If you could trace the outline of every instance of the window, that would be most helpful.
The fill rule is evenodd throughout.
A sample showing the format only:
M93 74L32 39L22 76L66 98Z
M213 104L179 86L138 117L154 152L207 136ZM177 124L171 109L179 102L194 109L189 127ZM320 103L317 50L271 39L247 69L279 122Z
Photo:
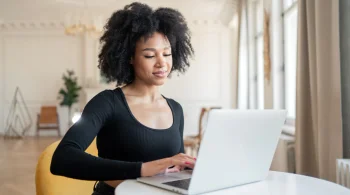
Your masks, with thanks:
M255 31L254 36L255 58L255 69L254 73L256 79L255 80L257 87L257 97L256 108L260 109L264 109L264 60L263 49L264 45L263 30L264 25L263 24L263 20L264 16L263 11L264 11L263 6L263 2L262 0L258 0L254 2L254 8L255 18L254 23Z
M297 0L283 0L282 10L283 32L283 56L285 85L284 88L284 96L285 98L284 103L285 107L288 111L288 118L295 119L296 113L296 81L297 59L297 14L298 10L297 9Z
M239 73L238 96L238 108L245 109L264 109L264 70L263 47L263 0L257 0L255 1L246 1L243 8L242 12L240 33L239 62Z
M251 0L249 1L244 1L241 20L241 29L239 55L239 66L238 107L245 109L264 109L265 95L264 62L264 53L263 55L264 41L263 31L264 23L264 0ZM274 81L274 99L269 101L274 101L274 108L279 109L283 108L288 110L288 121L293 126L296 113L296 81L297 59L297 27L298 19L297 0L281 0L273 9L273 16L272 21L277 22L276 25L270 23L273 27L276 37L269 37L272 41L275 48L272 55L276 55L279 57L274 59L274 69L272 73L274 76L273 83Z
M238 84L238 108L241 109L246 109L250 106L248 104L249 102L249 79L248 81L249 76L248 71L249 73L248 66L248 38L247 23L248 23L246 15L246 9L242 9L241 24L240 30L239 49L239 62L238 75L239 79Z

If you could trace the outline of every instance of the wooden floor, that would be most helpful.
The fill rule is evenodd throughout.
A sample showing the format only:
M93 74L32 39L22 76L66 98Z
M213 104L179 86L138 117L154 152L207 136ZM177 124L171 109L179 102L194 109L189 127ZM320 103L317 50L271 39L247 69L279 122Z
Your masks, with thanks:
M4 139L4 137L0 136L0 195L36 195L35 184L35 172L37 163L40 155L44 150L48 146L52 143L60 139L60 137L26 137L23 139Z
M35 186L35 171L37 162L40 155L43 150L49 145L55 141L61 139L58 137L27 137L23 139L5 139L2 137L0 137L0 195L36 195Z

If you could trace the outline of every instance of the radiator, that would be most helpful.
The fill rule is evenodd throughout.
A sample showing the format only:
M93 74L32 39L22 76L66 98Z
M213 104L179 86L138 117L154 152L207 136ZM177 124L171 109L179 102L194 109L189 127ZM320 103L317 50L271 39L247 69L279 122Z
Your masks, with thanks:
M337 159L336 176L336 182L339 184L348 188L350 188L350 159Z
M280 137L274 156L271 165L270 170L284 172L295 173L295 145L295 140L294 136L293 136L282 134Z

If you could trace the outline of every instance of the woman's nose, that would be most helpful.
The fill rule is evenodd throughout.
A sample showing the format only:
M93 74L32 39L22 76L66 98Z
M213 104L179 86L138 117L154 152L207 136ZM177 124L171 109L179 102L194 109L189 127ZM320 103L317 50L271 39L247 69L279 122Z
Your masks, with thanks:
M161 56L157 58L157 66L162 67L166 66L166 60L164 56Z

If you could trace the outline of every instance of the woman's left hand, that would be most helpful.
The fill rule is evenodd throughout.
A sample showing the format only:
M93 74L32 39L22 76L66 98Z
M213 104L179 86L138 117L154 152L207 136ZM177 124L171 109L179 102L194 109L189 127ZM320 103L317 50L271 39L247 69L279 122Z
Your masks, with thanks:
M181 166L177 165L167 169L166 170L165 172L168 173L173 173L182 171L187 167L183 166Z

